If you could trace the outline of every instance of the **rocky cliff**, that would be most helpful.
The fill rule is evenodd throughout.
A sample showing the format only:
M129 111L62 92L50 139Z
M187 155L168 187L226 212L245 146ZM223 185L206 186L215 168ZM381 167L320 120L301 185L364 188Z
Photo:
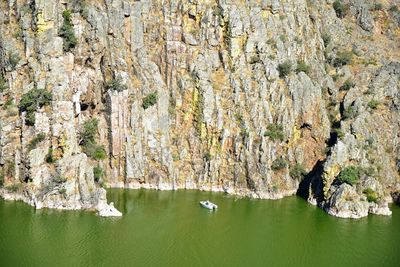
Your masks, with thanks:
M38 208L93 209L108 208L103 187L212 190L259 198L276 199L298 193L334 216L359 218L369 213L390 214L387 204L400 190L400 48L400 17L398 1L390 1L274 0L102 0L85 1L71 0L8 0L0 2L0 133L1 195L7 199L20 199Z

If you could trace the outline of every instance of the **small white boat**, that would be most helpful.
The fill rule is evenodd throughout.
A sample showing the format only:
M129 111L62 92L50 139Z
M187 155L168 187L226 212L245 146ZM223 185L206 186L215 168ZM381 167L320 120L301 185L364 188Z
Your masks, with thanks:
M213 203L208 200L204 201L200 201L200 205L204 207L205 208L212 210L217 209L218 207L217 205Z

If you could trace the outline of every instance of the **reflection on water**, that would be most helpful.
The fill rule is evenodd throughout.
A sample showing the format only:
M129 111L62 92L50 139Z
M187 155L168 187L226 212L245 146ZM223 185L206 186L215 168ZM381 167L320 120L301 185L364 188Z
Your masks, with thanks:
M400 261L400 207L392 206L393 213L392 217L372 216L358 220L339 219L329 216L319 209L296 197L292 197L281 200L260 200L240 199L220 193L193 191L157 191L112 189L108 192L109 198L124 215L120 218L100 218L91 213L76 211L36 210L22 203L0 201L0 266L198 266L377 266L397 266ZM198 201L208 199L220 206L216 212L201 208Z

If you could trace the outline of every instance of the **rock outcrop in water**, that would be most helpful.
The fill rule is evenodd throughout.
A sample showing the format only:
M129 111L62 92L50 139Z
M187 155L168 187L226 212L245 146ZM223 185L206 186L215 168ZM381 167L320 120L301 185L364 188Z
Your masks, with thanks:
M188 188L219 191L259 198L275 199L298 193L335 216L356 218L365 216L369 213L390 214L387 204L400 188L400 93L399 86L400 68L399 37L400 13L396 9L397 1L384 1L380 7L372 1L342 1L340 10L334 10L331 0L322 1L292 0L281 1L271 0L228 1L224 0L138 1L108 0L104 1L8 0L0 3L0 72L1 110L0 133L1 195L8 199L20 199L37 207L98 210L106 204L104 187L171 189Z

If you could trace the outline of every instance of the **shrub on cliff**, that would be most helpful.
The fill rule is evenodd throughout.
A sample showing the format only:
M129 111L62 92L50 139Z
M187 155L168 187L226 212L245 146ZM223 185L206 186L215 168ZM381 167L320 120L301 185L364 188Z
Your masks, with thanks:
M342 51L338 53L336 58L335 59L333 63L334 67L341 67L345 65L348 65L351 61L353 57L353 52L351 51Z
M85 145L89 143L94 143L95 141L95 137L98 130L98 119L94 118L93 118L84 122L82 130L80 132L80 143L81 145Z
M360 168L355 166L349 166L345 168L344 168L339 174L337 178L341 183L346 183L350 185L354 185L358 180L360 175Z
M277 69L279 72L280 79L281 78L283 78L287 76L292 70L292 65L290 61L287 61L281 64L279 64Z
M19 55L16 53L10 53L8 59L9 66L10 66L12 70L15 70L18 64L21 59Z
M337 0L333 3L333 7L335 11L338 18L344 18L349 8L348 5L343 4L342 2Z
M298 163L294 164L296 165L290 167L289 174L291 177L297 180L301 181L307 173L302 165Z
M8 89L8 86L6 81L0 74L0 93L2 93Z
M84 148L84 152L90 157L96 160L102 160L106 158L106 152L104 148L104 146L90 143L91 144L87 144Z
M324 43L324 46L327 47L331 41L331 37L328 33L324 32L321 36Z
M65 52L68 52L76 46L78 41L75 35L71 18L71 11L69 10L65 10L62 15L64 20L63 24L60 30L60 36L63 38L64 42L63 46Z
M310 66L304 61L302 60L298 60L300 61L297 61L296 73L303 72L307 74L308 74L310 70Z
M378 107L380 103L380 102L374 99L368 102L368 107L373 110L378 108Z
M27 125L34 125L35 123L35 112L41 107L49 105L52 99L52 94L43 89L37 89L35 88L23 95L21 99L18 107L20 112L26 112L26 116L25 121Z
M127 86L123 84L122 83L120 79L113 79L106 83L106 90L110 90L119 92L123 91L127 89Z
M286 160L282 157L279 157L273 161L271 167L272 170L276 171L284 169L286 169L288 165Z
M283 141L284 139L284 137L283 126L279 124L269 124L267 128L267 130L264 134L265 138L266 137L268 136L272 141L276 141L278 140Z
M36 148L39 143L43 141L44 141L44 140L46 136L46 134L44 133L40 133L36 135L30 142L27 147L28 149L28 151L30 151Z
M106 152L103 146L96 143L95 137L97 133L98 129L98 120L94 118L88 120L84 122L82 129L80 132L80 144L81 146L82 144L84 153L88 155L90 157L97 160L101 160L106 158Z
M374 203L378 202L378 195L375 191L370 188L365 189L363 192L366 196L367 198L368 203L369 202L376 202Z
M394 4L390 6L389 11L394 12L398 12L399 11L398 7Z
M142 106L145 110L146 109L156 104L158 99L157 94L156 92L153 92L144 97L142 101Z
M103 177L104 173L103 169L101 167L97 166L93 168L94 178L95 182L99 182L99 180Z
M45 158L45 161L50 164L54 163L55 161L53 153L53 150L51 149L49 149L48 153Z
M354 87L355 87L355 83L351 80L349 79L347 80L343 83L343 85L338 89L342 91L347 91Z

